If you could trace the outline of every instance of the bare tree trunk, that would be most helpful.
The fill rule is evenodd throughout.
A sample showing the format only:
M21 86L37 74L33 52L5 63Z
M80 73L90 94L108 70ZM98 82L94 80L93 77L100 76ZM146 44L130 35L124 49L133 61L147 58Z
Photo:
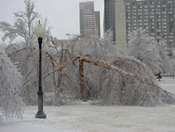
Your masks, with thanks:
M62 70L61 68L60 73L58 71L58 83L57 87L59 88L61 84L62 78ZM62 43L61 54L60 61L60 65L62 65L63 55L63 40Z
M79 98L84 99L83 93L84 89L84 79L83 66L83 60L80 55L79 60L79 72L80 78L79 76L80 80L80 95L81 97Z

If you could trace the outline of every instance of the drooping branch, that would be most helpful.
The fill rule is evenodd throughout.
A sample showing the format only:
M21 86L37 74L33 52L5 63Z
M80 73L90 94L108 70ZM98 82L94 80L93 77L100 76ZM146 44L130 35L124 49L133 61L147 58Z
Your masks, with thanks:
M13 54L20 52L24 50L29 49L40 50L37 48L33 47L29 46L31 47L26 47L16 51L10 54L10 56ZM49 53L46 51L42 50L43 53L47 54L50 58L54 60L55 63L59 66L60 66L59 62Z
M125 75L130 76L130 77L135 79L139 81L140 83L144 84L148 84L156 88L158 88L164 91L165 93L170 94L170 93L164 90L153 82L153 81L147 78L141 78L136 75L129 72L127 72L119 68L109 64L110 63L103 62L105 61L91 60L87 59L83 59L84 62L90 63L97 66L101 66L105 68L114 70Z
M48 76L55 72L60 70L64 68L79 58L79 56L78 56L74 58L63 65L46 74L42 76L42 79L44 79ZM33 81L23 87L27 87L34 84L38 82L38 79L34 80L36 81Z
M55 72L60 70L66 67L73 62L78 59L80 59L80 63L81 67L79 65L80 75L80 92L82 100L83 98L83 93L84 87L83 76L84 78L83 73L82 66L83 62L89 63L94 65L103 67L107 69L111 69L115 71L130 77L137 80L141 83L143 84L147 84L156 87L154 88L159 88L161 89L168 94L169 94L169 93L158 86L151 80L150 80L147 78L141 78L136 75L129 72L127 72L121 69L103 61L96 60L82 59L81 56L78 55L78 56L69 61L63 65L48 73L42 76L42 79L44 79L48 76ZM38 83L38 79L36 79L36 80L24 86L25 87L27 87L36 83L37 81Z

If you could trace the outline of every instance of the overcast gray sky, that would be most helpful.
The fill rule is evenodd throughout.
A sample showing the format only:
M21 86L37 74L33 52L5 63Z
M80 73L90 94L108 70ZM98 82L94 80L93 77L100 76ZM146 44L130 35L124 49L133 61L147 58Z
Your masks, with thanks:
M60 39L65 39L69 37L64 34L70 33L68 34L78 34L80 33L79 22L79 2L94 1L96 11L100 11L101 23L101 32L103 32L103 11L104 5L103 1L105 0L33 0L35 3L35 11L39 13L43 18L47 18L48 20L48 25L52 27L52 29L51 31L54 37L56 37ZM13 24L14 18L14 17L13 13L16 12L21 11L25 11L25 7L24 0L0 0L0 21L5 21L11 23L9 24ZM0 31L0 38L2 37L2 33ZM1 43L1 39L0 41Z

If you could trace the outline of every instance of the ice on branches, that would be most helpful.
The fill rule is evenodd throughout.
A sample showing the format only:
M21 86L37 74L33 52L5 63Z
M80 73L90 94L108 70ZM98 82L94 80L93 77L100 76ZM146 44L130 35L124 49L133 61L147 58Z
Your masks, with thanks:
M84 63L83 64L83 99L89 100L93 100L99 104L104 105L129 105L150 106L154 106L164 104L175 104L175 96L165 91L156 85L155 77L152 72L145 64L138 60L131 57L120 54L115 47L109 37L101 39L91 36L86 36L82 35L73 39L67 47L71 54L72 58L80 55ZM78 86L81 82L80 81L78 72L79 68L79 63L76 61L62 70L72 79L74 83L73 83L68 79L63 76L62 81L60 88L65 92L67 96L75 98L82 98L81 88ZM61 93L59 90L59 96Z
M0 52L0 85L1 83L0 92L0 108L2 112L3 116L4 116L9 119L14 118L12 117L22 118L23 108L24 105L22 99L20 95L20 91L22 87L23 83L23 78L22 76L17 69L17 67L12 63L10 59L7 55L1 45Z

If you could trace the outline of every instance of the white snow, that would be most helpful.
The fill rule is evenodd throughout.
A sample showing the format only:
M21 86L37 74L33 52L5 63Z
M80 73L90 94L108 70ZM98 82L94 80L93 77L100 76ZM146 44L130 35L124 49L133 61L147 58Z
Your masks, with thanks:
M175 105L166 106L158 107L149 107L127 106L99 106L91 105L87 103L79 103L75 105L65 106L44 106L44 111L47 115L47 119L38 119L34 118L37 111L37 106L26 107L26 111L24 115L24 119L21 121L4 121L4 124L0 126L0 132L175 132ZM175 79L169 78L163 78L159 84L164 89L175 94Z

